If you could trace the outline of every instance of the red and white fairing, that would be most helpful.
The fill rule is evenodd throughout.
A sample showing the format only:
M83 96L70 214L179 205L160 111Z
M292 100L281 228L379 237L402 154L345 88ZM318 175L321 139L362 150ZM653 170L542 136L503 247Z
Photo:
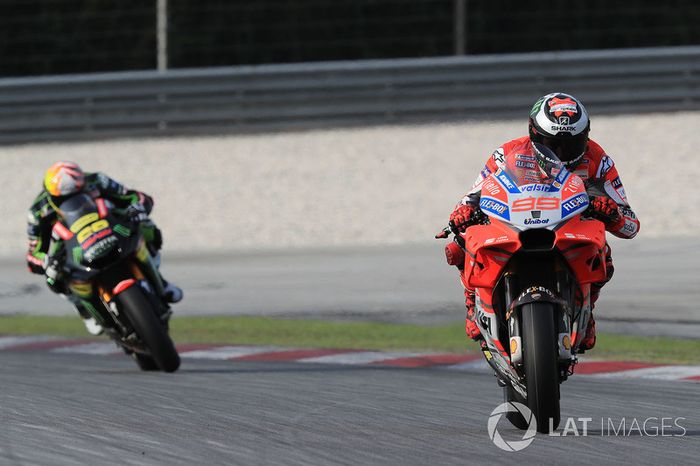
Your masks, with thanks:
M562 168L556 177L543 179L539 182L533 182L523 177L514 176L514 173L500 169L486 179L481 188L480 208L488 215L508 223L520 230L535 228L544 228L551 229L561 222L581 213L587 208L589 203L584 184L579 177Z

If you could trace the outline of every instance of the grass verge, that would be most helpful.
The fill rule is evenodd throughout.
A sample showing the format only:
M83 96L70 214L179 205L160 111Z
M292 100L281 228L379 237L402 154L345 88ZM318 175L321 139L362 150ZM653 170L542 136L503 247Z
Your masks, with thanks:
M476 343L466 341L462 325L424 326L367 322L345 322L247 317L178 317L171 321L171 333L176 343L200 343L254 345L274 345L294 347L429 351L460 353L478 352ZM700 340L659 337L645 337L611 334L600 334L595 350L588 353L593 358L678 364L700 364ZM17 315L13 316L0 316L0 334L18 335L41 334L69 337L87 337L85 330L78 317L53 317Z

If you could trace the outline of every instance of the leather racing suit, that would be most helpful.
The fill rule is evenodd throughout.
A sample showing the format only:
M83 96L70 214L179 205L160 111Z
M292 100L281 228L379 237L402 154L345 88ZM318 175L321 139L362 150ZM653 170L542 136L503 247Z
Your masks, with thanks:
M581 160L574 166L566 167L572 172L581 178L587 186L592 181L609 181L613 189L611 196L617 205L621 220L615 225L606 225L606 230L620 238L631 239L639 232L640 223L630 206L617 170L611 157L594 141L589 139L587 148ZM505 143L497 149L487 161L470 190L456 206L471 205L478 209L482 184L489 175L496 171L517 156L534 157L534 149L528 135ZM460 270L460 277L465 289L465 296L467 309L466 332L469 337L477 340L480 336L480 332L474 320L475 289L468 286L463 270ZM614 272L610 246L606 243L606 262L607 276L604 281L592 284L590 301L592 310L602 288L612 277ZM583 347L592 347L595 342L595 322L592 317ZM483 296L483 290L479 290L479 298L487 305L492 303L491 296Z
M53 197L43 188L33 202L28 212L27 224L28 248L26 259L29 271L36 274L48 273L49 261L61 256L59 252L63 245L61 239L51 231L58 218L56 209L61 200ZM111 202L116 208L126 210L133 208L135 212L141 212L140 231L152 256L157 256L162 244L161 232L147 216L152 210L154 203L152 198L143 192L129 189L102 173L85 173L85 184L81 191L95 198L101 197ZM96 312L90 312L97 304L93 293L84 293L85 285L71 287L70 278L60 273L54 277L47 276L47 282L52 291L66 296L76 307L81 316L86 319L95 316Z

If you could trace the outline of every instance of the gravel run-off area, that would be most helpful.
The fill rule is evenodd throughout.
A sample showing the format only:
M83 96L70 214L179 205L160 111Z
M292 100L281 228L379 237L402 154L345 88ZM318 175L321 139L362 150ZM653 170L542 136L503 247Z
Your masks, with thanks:
M152 216L164 231L166 251L185 253L258 249L331 247L341 245L379 245L429 241L444 224L455 203L469 187L491 152L503 142L526 134L526 120L474 122L401 126L390 126L247 135L113 140L98 142L35 144L1 147L3 200L0 211L4 220L0 225L0 256L21 256L26 248L25 230L26 210L40 189L44 170L55 160L76 160L86 171L102 171L127 185L151 194L157 203ZM642 223L640 237L697 236L700 223L700 160L696 152L700 143L700 112L593 117L591 135L614 158L631 203Z

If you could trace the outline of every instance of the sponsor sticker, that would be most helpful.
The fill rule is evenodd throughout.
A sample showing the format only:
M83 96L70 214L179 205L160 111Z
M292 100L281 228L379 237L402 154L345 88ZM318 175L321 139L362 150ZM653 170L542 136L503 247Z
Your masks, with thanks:
M552 125L551 126L551 131L554 132L573 132L577 129L575 128L577 127L573 126Z
M496 183L491 179L487 179L487 180L483 185L481 190L492 196L497 194L501 192L501 190L497 183Z
M492 155L493 159L497 165L497 166L501 167L504 163L504 153L502 148L499 148L494 151Z
M598 168L597 177L598 178L604 177L606 173L608 173L612 167L613 167L614 163L610 157L606 155L601 159L601 160L600 164Z
M508 220L510 219L509 210L507 205L500 202L494 199L482 197L480 204L480 208L484 211L494 214Z
M497 173L497 178L510 193L520 193L520 191L515 184L511 178L503 171L499 170Z
M555 182L559 183L563 185L565 180L566 180L570 173L566 168L562 168L555 178Z
M567 97L562 99L557 97L554 97L548 101L549 113L559 117L565 112L570 117L578 113L576 102L571 99Z
M535 219L529 218L531 219L525 219L524 222L525 225L541 225L549 223L550 219Z
M573 197L566 200L562 203L562 218L564 218L576 211L585 209L589 205L588 194L582 193L578 195Z
M531 185L526 185L519 188L523 192L549 192L554 190L549 185L539 184L529 184Z
M516 160L515 165L519 168L531 169L535 169L536 166L534 162L529 162L518 160Z

